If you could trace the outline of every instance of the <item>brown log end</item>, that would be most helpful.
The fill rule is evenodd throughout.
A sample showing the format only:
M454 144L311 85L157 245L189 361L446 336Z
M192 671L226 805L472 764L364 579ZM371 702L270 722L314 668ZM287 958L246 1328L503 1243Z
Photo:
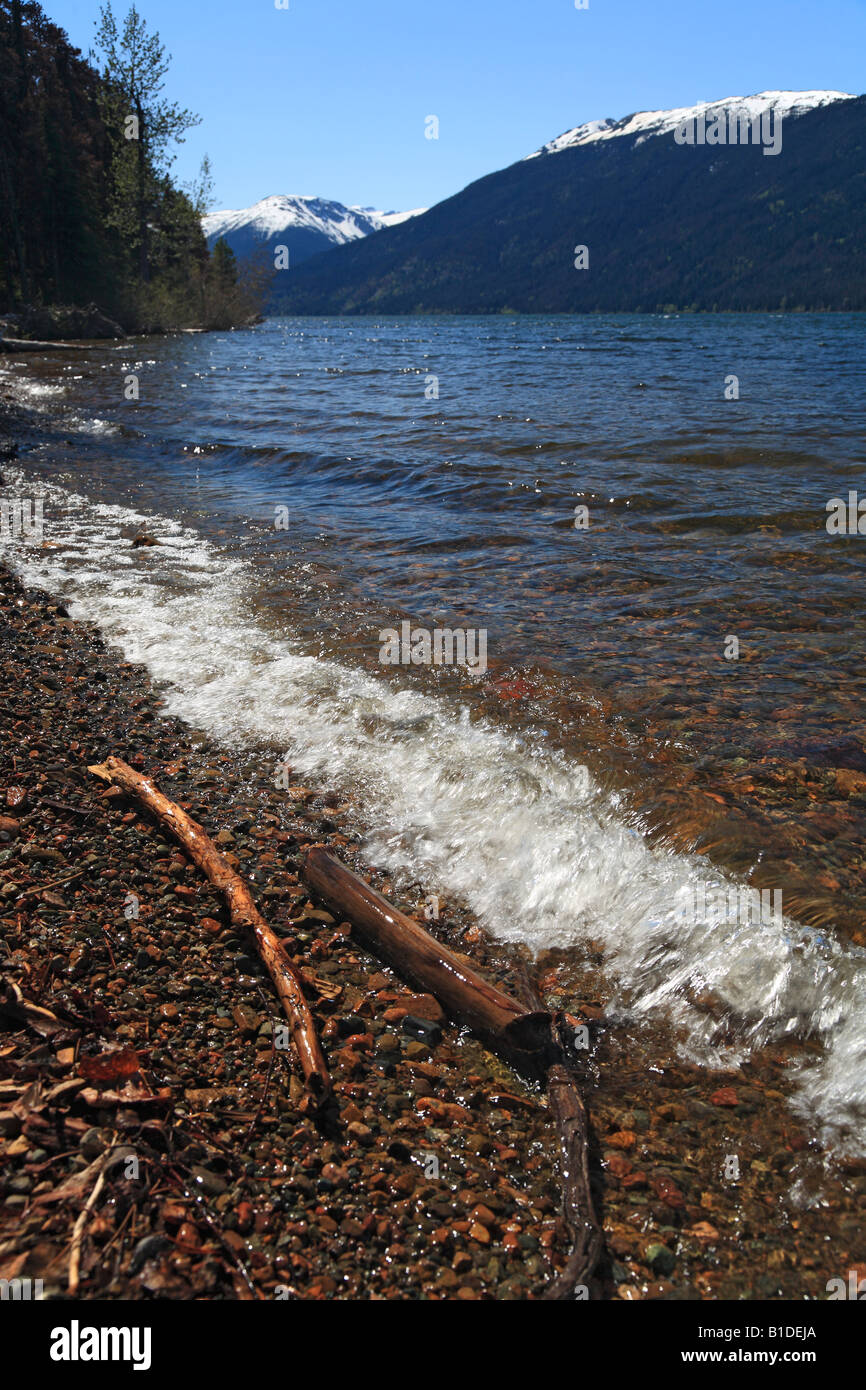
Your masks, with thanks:
M562 1050L554 1030L552 1016L548 1011L539 1010L524 1014L507 1023L504 1029L504 1035L509 1047L514 1053L525 1057L532 1070L541 1069L545 1074L548 1068L562 1062Z

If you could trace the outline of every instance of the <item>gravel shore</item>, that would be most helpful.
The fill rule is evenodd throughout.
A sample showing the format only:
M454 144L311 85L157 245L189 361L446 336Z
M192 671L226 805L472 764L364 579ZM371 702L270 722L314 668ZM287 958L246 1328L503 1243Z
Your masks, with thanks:
M5 695L0 700L0 946L5 1003L0 1014L0 1276L42 1278L46 1296L70 1297L70 1254L78 1221L81 1240L78 1296L91 1299L360 1298L532 1299L540 1297L569 1252L556 1170L556 1138L544 1098L355 942L350 928L309 899L299 876L304 845L324 842L393 897L389 881L360 863L349 811L334 795L290 782L286 791L190 730L163 715L145 674L105 648L98 634L4 572L0 576ZM590 1026L594 1046L585 1079L591 1107L593 1181L607 1240L591 1298L824 1297L826 1281L862 1261L857 1208L866 1189L866 1164L849 1162L827 1177L814 1141L787 1110L785 1077L795 1052L779 1049L730 1074L678 1063L664 1027L607 1027L603 959L549 951L532 968L548 1005L566 1007ZM269 981L249 942L236 937L220 899L149 815L97 782L86 769L113 752L153 776L164 792L190 810L253 887L261 908L302 970L335 1083L336 1105L320 1125L296 1113L300 1085L290 1054L273 1046L281 1016ZM513 990L521 962L457 909L432 926L487 974ZM790 1211L790 1188L795 1179L822 1192L822 1203ZM425 1041L402 1027L406 1013L439 1023ZM739 1177L724 1176L730 1154L736 1154ZM419 916L420 894L398 905Z

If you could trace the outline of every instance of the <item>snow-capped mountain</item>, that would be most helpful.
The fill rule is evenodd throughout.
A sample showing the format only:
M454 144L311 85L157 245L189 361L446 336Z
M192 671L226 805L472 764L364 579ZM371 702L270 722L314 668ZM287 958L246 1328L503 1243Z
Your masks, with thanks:
M774 119L799 117L816 108L840 101L854 99L852 94L829 90L810 91L767 91L751 96L734 96L714 102L702 102L689 107L635 113L618 120L607 118L590 121L565 132L524 158L532 159L573 147L621 137L636 137L635 145L652 136L673 132L685 122L703 116L709 125L715 117L724 115L736 119L742 117L751 121L765 113L774 113Z
M284 244L288 247L290 264L295 265L320 251L364 237L383 228L396 225L426 209L418 209L407 212L384 212L372 208L348 207L336 201L312 196L272 195L248 208L237 210L225 210L208 214L201 220L210 247L223 236L239 258L245 258L267 246Z

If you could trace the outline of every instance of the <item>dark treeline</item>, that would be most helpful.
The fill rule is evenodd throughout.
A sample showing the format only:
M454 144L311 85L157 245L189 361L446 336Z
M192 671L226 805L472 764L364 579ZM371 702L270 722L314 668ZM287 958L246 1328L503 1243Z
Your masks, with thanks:
M162 88L169 61L157 35L151 35L134 6L119 24L107 3L95 38L97 53L88 61L34 0L0 0L0 310L8 312L28 307L95 304L130 331L151 331L184 326L227 327L255 316L260 297L254 284L240 280L232 252L221 242L209 256L200 221L210 194L210 169L206 158L196 184L183 191L171 179L172 150L198 118L163 99Z

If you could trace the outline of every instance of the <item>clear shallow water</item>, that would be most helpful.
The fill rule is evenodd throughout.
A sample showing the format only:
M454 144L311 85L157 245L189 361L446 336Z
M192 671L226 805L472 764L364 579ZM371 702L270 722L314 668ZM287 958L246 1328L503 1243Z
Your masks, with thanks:
M806 1035L824 1042L823 1056L801 1073L797 1104L833 1146L862 1149L866 1135L865 953L825 926L811 931L792 916L766 924L679 919L697 884L726 882L725 857L644 834L666 797L671 826L692 812L696 761L710 762L706 786L725 789L725 737L730 723L738 775L813 742L855 774L862 741L862 559L855 538L832 541L824 529L826 499L856 485L860 320L849 318L509 320L274 321L253 332L97 349L69 360L59 393L56 363L10 373L55 422L56 435L6 476L24 495L43 479L48 548L8 555L29 579L63 595L164 684L170 709L236 747L255 748L359 799L375 861L466 901L494 931L539 946L603 940L624 1013L662 1014L681 1026L685 1053L701 1061L732 1059L771 1039ZM405 615L428 625L448 619L487 629L495 667L486 681L378 666L378 628ZM746 869L777 853L772 800L746 822L734 847ZM856 866L856 806L820 805L852 831L820 838L828 875ZM736 1042L721 1050L713 1019L690 1001L709 991L737 1018ZM742 666L719 659L720 634L749 633L757 650ZM119 401L124 375L139 369L141 404ZM164 542L152 550L130 550L127 538L143 527ZM722 400L724 376L740 366L741 401ZM507 667L519 667L532 694L515 700ZM590 531L573 530L576 503L590 505ZM440 401L424 401L425 376L439 375ZM274 507L289 506L290 530L273 530ZM802 840L791 845L792 865L809 853Z

